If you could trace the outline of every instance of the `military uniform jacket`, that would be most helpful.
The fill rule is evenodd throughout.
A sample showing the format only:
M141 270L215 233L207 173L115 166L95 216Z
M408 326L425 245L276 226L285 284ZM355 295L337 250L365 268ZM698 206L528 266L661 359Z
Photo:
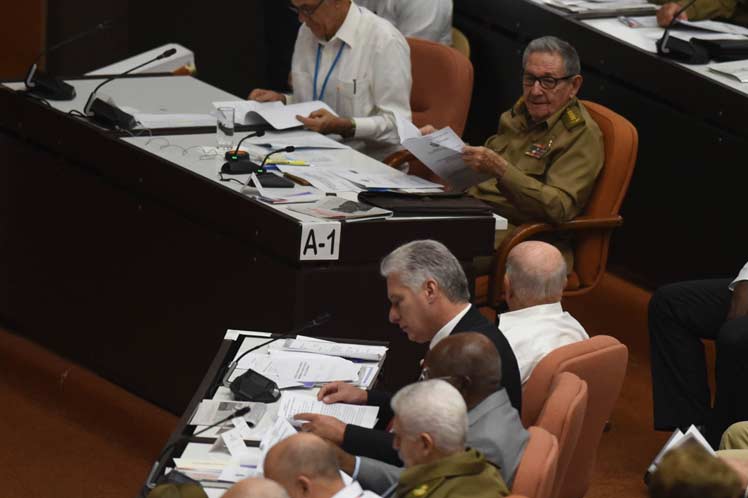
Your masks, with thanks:
M748 0L698 0L685 11L689 20L699 20L719 18L729 20L735 23L748 26ZM666 0L660 0L655 3L664 4ZM686 1L682 0L678 4L685 5Z
M469 194L493 204L495 211L514 225L530 222L545 222L558 223L572 220L582 211L587 202L603 164L604 154L602 135L597 125L580 102L575 97L564 107L544 121L532 124L522 98L512 108L501 116L497 134L489 138L485 145L503 157L510 164L501 179L490 179L470 189Z
M397 498L495 498L509 495L509 492L497 468L485 460L482 454L476 450L467 450L449 456L433 463L418 465L405 469L402 474L394 495Z

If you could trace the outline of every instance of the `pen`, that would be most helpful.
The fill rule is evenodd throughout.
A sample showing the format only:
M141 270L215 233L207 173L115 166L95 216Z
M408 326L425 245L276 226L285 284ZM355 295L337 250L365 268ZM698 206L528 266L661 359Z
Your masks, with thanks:
M630 28L636 28L641 27L641 24L635 20L629 17L625 16L618 16L617 19L620 22Z
M353 79L353 92L354 96L356 94L357 86L356 79Z
M285 165L304 166L308 166L309 164L308 162L300 160L289 160L279 159L277 160L270 160L265 163L268 164Z

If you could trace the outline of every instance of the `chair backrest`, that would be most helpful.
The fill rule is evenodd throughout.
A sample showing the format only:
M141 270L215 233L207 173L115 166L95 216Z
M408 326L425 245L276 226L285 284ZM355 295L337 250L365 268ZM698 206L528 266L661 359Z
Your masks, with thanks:
M429 124L439 128L450 126L460 137L464 131L471 100L473 84L473 68L470 60L451 47L431 41L414 38L407 38L411 54L412 76L411 107L413 124L420 127Z
M551 386L549 395L538 418L537 425L556 437L559 449L559 455L556 476L554 482L552 497L556 497L560 491L565 476L581 432L588 401L587 383L571 372L563 372L555 376Z
M536 424L549 393L554 377L561 372L572 372L587 383L588 391L588 403L581 432L561 487L559 498L581 498L588 488L597 450L604 427L618 398L625 374L629 350L614 337L599 335L586 340L561 347L551 352L542 359L535 368L523 388L522 422L526 427Z
M464 56L469 59L470 57L470 46L469 41L463 32L453 26L451 30L452 38L452 47L459 51Z
M638 150L638 134L636 129L626 118L603 106L589 101L582 101L584 106L598 125L602 133L605 151L604 164L582 216L597 217L617 216L627 191L634 168ZM579 279L580 287L590 287L596 285L604 272L606 266L611 230L602 231L585 231L577 234L575 245L575 271Z
M528 427L529 439L523 455L516 472L511 491L513 495L521 495L531 498L551 498L552 494L558 459L558 444L556 438L544 429L539 427Z

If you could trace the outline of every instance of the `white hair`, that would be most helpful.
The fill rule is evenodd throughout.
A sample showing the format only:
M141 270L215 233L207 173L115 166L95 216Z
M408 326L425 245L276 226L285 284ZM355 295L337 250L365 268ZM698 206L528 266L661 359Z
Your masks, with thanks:
M434 379L407 385L397 392L391 401L392 408L398 418L404 436L408 435L413 436L423 433L429 433L434 441L435 447L446 453L452 453L464 450L468 425L467 410L465 402L457 389L442 379Z
M385 278L394 273L398 275L402 283L414 292L418 292L424 283L429 279L436 281L446 297L453 303L465 303L471 300L466 276L458 260L443 243L432 240L416 240L398 247L383 259L380 266L380 272Z

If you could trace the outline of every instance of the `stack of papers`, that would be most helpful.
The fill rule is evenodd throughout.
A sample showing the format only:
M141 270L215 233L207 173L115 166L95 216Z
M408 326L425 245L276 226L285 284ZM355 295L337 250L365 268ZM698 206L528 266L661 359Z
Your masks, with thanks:
M262 403L231 401L210 400L206 399L201 402L190 420L190 425L201 425L205 426L212 425L227 417L237 410L246 407L250 407L250 412L243 417L249 427L256 427L262 418L266 410L266 405ZM231 424L230 420L227 424Z
M393 215L392 211L376 207L357 201L348 200L338 197L327 197L313 204L298 206L293 206L288 209L303 214L323 219L342 220L355 220L385 218Z
M685 434L678 429L670 437L648 468L648 473L654 472L662 459L667 452L678 447L687 441L692 440L696 442L712 455L716 455L713 449L700 432L695 426L691 425Z
M317 110L324 109L336 116L337 115L328 105L321 101L315 101L286 105L280 102L232 101L213 102L214 108L225 107L234 107L236 123L245 125L268 124L278 131L303 126L296 116L306 116Z
M713 72L736 80L742 83L748 83L748 60L741 61L737 61L721 63L709 64L708 69Z
M292 387L311 384L312 385L339 380L340 381L357 381L359 377L359 366L352 362L343 358L305 353L289 352L273 350L268 354L255 354L251 353L243 357L238 364L237 371L251 369L275 381L282 388Z
M274 346L286 351L293 351L343 357L347 358L374 361L380 361L385 355L388 349L386 346L363 345L339 343L329 341L298 339L288 339Z
M545 4L571 13L580 14L589 14L596 13L614 15L621 12L628 12L635 11L642 14L650 12L654 13L657 9L656 5L648 3L647 0L544 0Z
M377 421L379 407L374 406L356 405L340 403L326 404L317 400L313 395L300 394L290 391L286 391L282 395L278 412L278 416L291 420L296 414L303 413L309 413L322 414L332 416L347 424L352 424L368 428L373 428Z

